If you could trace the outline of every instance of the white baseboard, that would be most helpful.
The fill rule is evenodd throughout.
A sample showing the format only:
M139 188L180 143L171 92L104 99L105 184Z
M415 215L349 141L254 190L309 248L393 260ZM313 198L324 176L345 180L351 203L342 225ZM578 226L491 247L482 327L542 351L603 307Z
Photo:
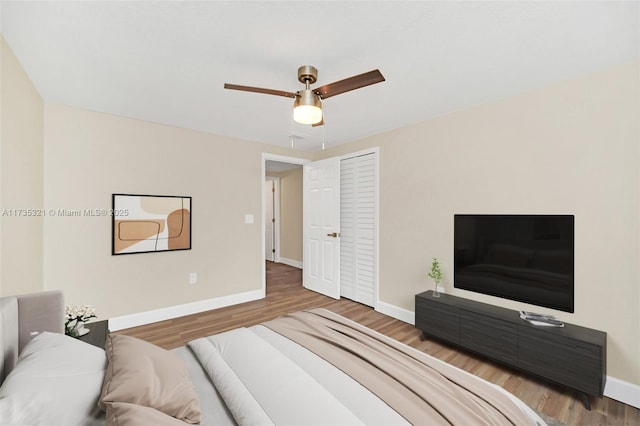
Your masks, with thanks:
M109 320L109 330L115 331L138 326L166 320L219 308L261 299L265 297L265 289L252 291L180 305L111 318Z
M299 269L303 269L303 263L300 261L290 259L282 257L280 257L280 263L283 263L290 266L295 267Z
M604 395L610 398L640 409L640 385L633 384L607 375L607 379L604 391Z
M414 312L386 303L378 301L376 305L376 311L410 324L415 324L415 316Z

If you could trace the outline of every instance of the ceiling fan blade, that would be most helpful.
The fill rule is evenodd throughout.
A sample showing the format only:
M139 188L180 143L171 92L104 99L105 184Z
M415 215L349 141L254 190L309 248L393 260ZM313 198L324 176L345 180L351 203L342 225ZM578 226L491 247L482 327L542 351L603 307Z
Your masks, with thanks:
M288 92L279 90L270 89L238 85L225 83L223 88L227 89L245 91L259 93L274 95L287 97L292 98L296 98L297 94L292 92Z
M371 71L328 84L313 90L323 99L363 87L385 81L385 79L378 69Z

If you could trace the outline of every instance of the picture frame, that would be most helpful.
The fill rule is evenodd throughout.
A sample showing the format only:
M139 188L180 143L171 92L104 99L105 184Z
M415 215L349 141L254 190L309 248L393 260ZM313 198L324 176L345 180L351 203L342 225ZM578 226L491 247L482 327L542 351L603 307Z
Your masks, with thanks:
M185 250L191 250L192 230L192 197L186 196L150 195L128 194L112 194L112 255L117 255Z

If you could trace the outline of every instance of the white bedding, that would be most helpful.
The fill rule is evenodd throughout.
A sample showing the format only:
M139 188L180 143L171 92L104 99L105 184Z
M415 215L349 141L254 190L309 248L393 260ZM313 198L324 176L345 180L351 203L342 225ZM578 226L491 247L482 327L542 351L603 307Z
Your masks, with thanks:
M186 345L172 350L184 360L187 366L192 382L201 402L202 418L202 424L207 425L215 425L224 426L236 424L232 415L227 408L223 400L213 385L211 380L191 350Z
M0 388L0 425L53 425L92 424L103 416L97 405L106 365L106 358L103 350L60 333L43 332L34 337L25 347L21 353L17 364Z
M325 361L293 342L262 326L255 326L250 329L242 328L190 342L189 346L209 374L229 409L239 424L262 424L295 425L304 420L305 424L331 425L366 424L372 425L407 424L405 420L381 400L341 371L336 369Z
M208 374L220 393L210 400L211 390L204 387L209 396L205 397L201 394L203 410L203 424L300 424L303 418L305 424L341 424L394 425L408 424L406 420L375 395L344 373L308 350L264 326L259 325L249 328L242 328L190 342L188 346L192 351L181 348L180 352L187 358L198 358L205 367L198 367L198 361L191 359L192 367L197 373L194 382L199 393L201 389L197 382L206 382ZM491 385L510 397L531 419L533 424L544 425L544 421L520 400L497 386ZM222 419L220 408L210 410L212 405L219 407L221 403L229 408Z

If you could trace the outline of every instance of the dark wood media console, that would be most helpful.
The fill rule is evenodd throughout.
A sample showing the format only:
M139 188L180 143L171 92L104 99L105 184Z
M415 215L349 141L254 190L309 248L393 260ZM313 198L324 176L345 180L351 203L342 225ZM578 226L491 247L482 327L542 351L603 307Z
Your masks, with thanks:
M435 337L537 377L576 390L581 394L586 408L590 409L589 396L602 397L606 378L606 333L591 329L565 323L564 327L535 326L520 318L516 311L445 294L433 298L433 291L426 291L415 296L415 327L422 331L421 340L427 335Z

